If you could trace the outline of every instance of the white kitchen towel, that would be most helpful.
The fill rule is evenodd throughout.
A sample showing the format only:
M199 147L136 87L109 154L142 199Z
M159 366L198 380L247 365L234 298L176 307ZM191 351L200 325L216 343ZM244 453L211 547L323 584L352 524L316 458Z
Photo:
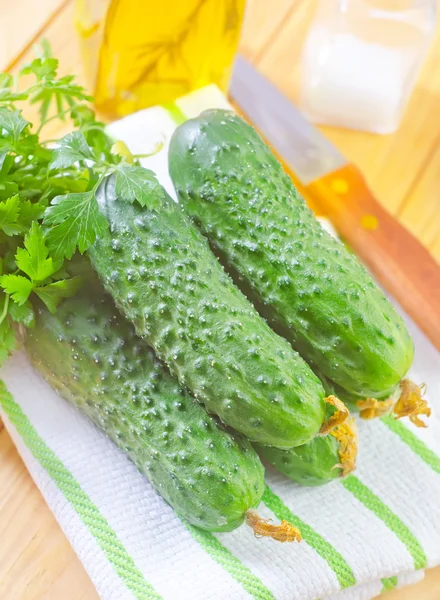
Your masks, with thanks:
M360 423L360 448L357 471L346 478L318 488L302 488L268 468L266 479L267 485L259 513L276 521L284 518L302 530L303 543L281 544L268 539L256 539L245 525L231 533L210 534L183 523L119 449L74 408L61 399L31 367L23 351L17 352L0 371L5 386L0 391L0 414L32 476L90 576L102 600L315 600L367 600L390 588L418 581L426 568L440 564L440 423L437 403L440 396L440 355L410 320L406 320L416 345L416 356L410 375L417 383L425 382L434 413L426 430L415 429L410 423L389 418ZM164 149L145 161L172 194L166 166L167 141L178 120L209 105L226 104L224 99L197 100L183 100L171 109L156 108L143 111L112 125L112 133L127 143L134 153L146 153L162 140Z

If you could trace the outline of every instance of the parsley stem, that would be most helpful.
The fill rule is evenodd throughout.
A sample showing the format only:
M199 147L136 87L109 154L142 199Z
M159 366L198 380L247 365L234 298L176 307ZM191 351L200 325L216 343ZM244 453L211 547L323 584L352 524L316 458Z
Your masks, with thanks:
M5 299L2 313L0 316L0 325L2 324L8 312L9 303L10 295L6 293L5 295Z
M104 179L108 174L107 170L106 172L102 173L98 179L92 190L94 197L99 187Z
M35 133L39 135L43 127L48 123L56 119L59 119L68 114L72 112L73 108L69 106L69 108L58 112L54 115L42 121L39 126Z

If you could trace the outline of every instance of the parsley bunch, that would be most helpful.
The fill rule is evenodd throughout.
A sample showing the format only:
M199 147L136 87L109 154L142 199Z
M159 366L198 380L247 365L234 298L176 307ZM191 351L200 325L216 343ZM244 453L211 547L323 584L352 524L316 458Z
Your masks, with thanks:
M58 61L53 57L47 44L42 45L42 55L23 68L15 78L8 74L0 74L0 364L15 347L15 323L22 327L33 327L34 313L30 299L32 294L36 294L52 313L62 299L73 295L81 284L80 277L69 277L66 262L78 251L83 254L108 227L105 217L99 212L95 194L103 179L111 173L116 173L116 191L122 201L135 202L155 208L163 198L163 191L152 172L140 167L122 142L114 142L105 131L103 123L99 122L90 106L91 99L83 88L75 83L73 76L57 77ZM75 130L59 140L45 141L41 139L46 124L56 119L71 122ZM23 101L38 106L39 123L33 125L25 119L19 106ZM24 76L33 78L32 84L23 91L19 89Z

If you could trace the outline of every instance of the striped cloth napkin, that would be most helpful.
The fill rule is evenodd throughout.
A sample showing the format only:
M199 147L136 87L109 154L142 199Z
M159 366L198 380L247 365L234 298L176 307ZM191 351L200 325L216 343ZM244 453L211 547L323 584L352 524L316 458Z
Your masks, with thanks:
M315 600L367 600L388 589L419 581L425 568L440 565L440 422L436 402L440 395L440 356L411 321L406 319L416 345L415 361L410 375L417 383L426 382L433 411L428 430L415 429L410 423L387 417L372 422L359 422L360 448L357 471L346 478L315 489L297 486L268 468L265 493L259 511L262 516L276 520L286 519L299 528L304 538L301 544L280 544L268 539L256 539L246 525L231 533L211 534L182 522L117 447L75 409L59 398L32 368L23 350L16 353L1 370L0 414L34 480L90 576L102 600ZM147 109L110 126L115 137L123 139L134 153L146 153L158 142L163 142L163 149L143 163L154 170L169 192L173 193L166 166L167 141L178 120L198 113L202 109L227 103L214 89L205 94L179 100L173 107Z

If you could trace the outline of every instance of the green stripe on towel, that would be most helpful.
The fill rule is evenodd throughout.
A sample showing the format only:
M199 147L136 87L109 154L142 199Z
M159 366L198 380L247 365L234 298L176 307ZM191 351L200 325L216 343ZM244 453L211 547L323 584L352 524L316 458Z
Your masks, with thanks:
M137 568L133 560L112 528L70 472L56 455L44 442L8 391L4 383L0 380L0 402L8 417L32 454L58 486L102 549L108 560L122 581L138 600L163 600Z
M393 589L397 586L397 576L393 576L388 578L384 578L381 580L383 585L382 589L382 593Z
M398 420L391 416L386 416L381 418L381 421L392 431L406 444L410 447L413 452L417 455L435 472L440 474L440 457L435 454L421 439Z
M342 589L352 586L356 584L356 579L350 566L339 552L317 532L293 513L273 491L266 485L265 491L263 495L263 501L266 505L276 516L280 520L285 520L289 522L300 530L304 540L308 544L326 561L335 574Z
M64 464L44 442L0 380L0 402L9 419L33 455L53 479L94 537L118 575L138 600L162 600L162 598L145 579L111 527ZM212 534L192 526L183 521L195 541L219 564L256 600L275 600L274 596L255 575Z
M350 475L341 481L342 485L348 490L380 519L384 522L387 526L400 540L406 547L413 559L415 570L426 568L427 559L422 547L411 531L391 509L354 475Z
M215 561L221 566L256 600L276 600L272 593L252 571L246 566L231 552L211 533L183 522L193 537L200 545L211 557Z

